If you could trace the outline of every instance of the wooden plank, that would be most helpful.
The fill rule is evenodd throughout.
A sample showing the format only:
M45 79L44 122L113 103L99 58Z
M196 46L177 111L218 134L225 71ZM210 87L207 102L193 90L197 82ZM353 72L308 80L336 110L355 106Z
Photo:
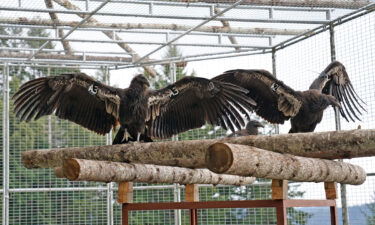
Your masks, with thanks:
M120 203L132 203L133 201L133 182L120 182L118 188L118 196L117 201Z
M187 184L185 187L185 201L188 202L198 202L199 200L199 189L197 184Z
M271 186L272 194L272 199L275 200L287 199L288 197L288 181L286 180L281 180L273 179L272 182Z
M324 186L326 197L326 199L337 199L337 183L333 182L326 182L325 181Z

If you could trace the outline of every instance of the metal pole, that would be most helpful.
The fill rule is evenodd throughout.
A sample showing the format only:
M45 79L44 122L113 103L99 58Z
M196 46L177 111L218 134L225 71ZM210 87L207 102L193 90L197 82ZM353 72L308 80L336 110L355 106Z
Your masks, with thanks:
M211 17L195 26L188 30L164 44L150 52L134 62L134 64L139 62L143 60L152 54L158 51L166 46L171 44L186 35L198 28L211 21L222 15L226 12L240 4L245 0L238 0L237 2L220 12Z
M48 142L49 148L53 148L52 137L52 119L50 114L48 117ZM48 78L50 75L51 69L49 66L47 69L47 74Z
M172 83L176 82L177 77L176 76L176 64L171 62L169 65L169 75L171 82ZM174 184L174 189L173 187L174 193L174 202L181 202L181 192L180 185L178 184ZM181 210L177 209L173 211L175 212L174 213L175 225L181 225L182 223L181 214ZM173 141L178 141L178 135L171 136Z
M107 184L107 225L112 225L114 224L113 211L113 183L111 182ZM104 80L107 85L111 84L110 83L110 75L109 71L108 66L105 66L104 69ZM106 143L107 145L111 145L112 143L112 129L106 136Z
M342 219L343 225L349 225L349 216L347 204L346 191L346 185L344 184L340 184L341 201L342 209ZM331 57L331 61L335 61L336 59L335 41L335 37L334 28L333 24L330 24L329 28L330 38L330 47ZM334 107L335 117L335 122L336 130L341 130L341 124L339 111L337 107ZM343 161L342 159L338 161Z
M112 0L107 0L100 5L86 17L82 20L74 27L70 30L61 38L60 39L61 43L63 41L73 32L80 26L90 19L93 15L106 5L107 3L111 1ZM46 41L38 50L31 55L29 56L28 60L32 59L35 55L39 53L45 46L50 43L50 41Z
M4 64L3 77L3 212L2 225L9 225L9 66L6 64Z
M277 77L276 64L276 48L272 48L272 73L274 77ZM275 124L275 134L279 134L279 125L277 124Z

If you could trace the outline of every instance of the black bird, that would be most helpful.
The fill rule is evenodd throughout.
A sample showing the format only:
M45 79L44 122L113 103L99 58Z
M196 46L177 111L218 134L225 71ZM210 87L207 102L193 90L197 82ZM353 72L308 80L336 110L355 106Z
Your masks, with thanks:
M133 78L129 87L125 89L111 87L97 81L82 72L74 74L63 74L58 76L44 77L32 80L23 84L13 97L16 116L25 121L36 120L45 115L55 114L59 118L72 121L99 134L106 134L117 125L122 125L114 140L114 144L124 143L133 140L152 141L151 137L162 138L167 138L184 131L202 126L207 122L213 125L219 125L226 129L230 129L234 132L235 128L240 129L245 123L240 113L247 114L257 104L246 95L249 91L234 84L197 77L185 77L173 84L159 90L150 90L149 83L143 75L138 75Z
M248 96L256 101L257 105L255 112L270 123L275 123L282 124L287 120L291 118L291 128L289 133L306 132L313 132L316 126L322 119L324 110L331 105L337 107L341 114L348 122L356 119L360 120L357 114L362 114L362 111L366 111L362 104L366 104L360 98L355 91L343 64L335 60L327 66L313 82L308 90L304 91L296 91L286 85L281 81L276 79L272 74L264 70L244 70L240 69L228 71L214 78L216 80L233 83L249 90Z
M240 136L257 135L258 133L258 127L263 127L265 126L258 121L254 120L251 120L246 124L245 129L239 130L227 136L230 137Z

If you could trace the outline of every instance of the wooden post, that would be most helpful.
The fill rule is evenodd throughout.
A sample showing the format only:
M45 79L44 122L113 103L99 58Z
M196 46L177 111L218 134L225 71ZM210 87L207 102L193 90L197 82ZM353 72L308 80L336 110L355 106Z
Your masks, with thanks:
M326 197L326 199L337 199L337 183L333 182L326 182L325 181L324 186Z
M337 199L337 183L333 182L326 182L325 181L324 186L326 197L326 199L334 200ZM336 206L332 206L330 207L331 225L338 225L337 208Z
M117 201L120 203L132 203L133 201L133 183L131 182L120 182L118 188L118 197Z
M273 179L272 182L271 186L272 194L272 199L275 200L283 200L288 198L287 193L288 195L288 181L286 180L279 180Z
M118 184L118 197L117 199L118 203L122 204L122 225L128 225L129 223L129 214L128 205L133 202L133 183L131 182L122 182Z
M186 202L198 202L199 200L199 188L197 184L187 184L185 187L185 198ZM195 209L190 209L190 225L198 225L198 211L195 207Z

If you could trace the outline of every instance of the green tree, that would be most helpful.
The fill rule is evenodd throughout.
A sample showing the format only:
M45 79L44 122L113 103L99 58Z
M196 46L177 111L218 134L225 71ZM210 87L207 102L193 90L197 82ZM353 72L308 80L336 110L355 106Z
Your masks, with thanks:
M362 212L365 216L366 217L367 225L375 225L375 196L374 194L373 199L374 201L372 203L368 204L367 209L368 207L368 212Z

